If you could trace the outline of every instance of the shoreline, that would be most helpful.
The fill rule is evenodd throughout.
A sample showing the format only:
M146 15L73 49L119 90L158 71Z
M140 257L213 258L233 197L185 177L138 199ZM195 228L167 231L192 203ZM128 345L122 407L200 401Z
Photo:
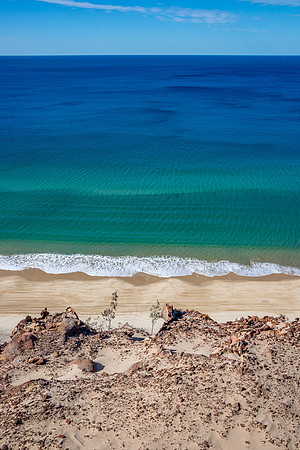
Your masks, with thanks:
M129 276L114 276L90 275L84 272L78 271L67 273L50 273L38 268L29 268L22 270L6 270L0 269L0 277L20 275L23 278L28 281L49 281L58 279L72 281L91 281L113 279L127 281L129 284L138 285L153 283L163 280L171 280L173 279L184 280L191 284L203 284L212 280L216 280L221 279L231 281L276 281L300 279L300 276L282 273L274 273L258 276L247 276L241 275L231 272L224 275L217 275L211 276L195 273L188 275L160 276L150 274L142 272Z
M90 276L83 273L64 274L60 275L48 274L38 269L30 269L19 272L0 270L0 336L1 340L11 332L16 323L27 315L39 316L41 310L45 307L52 313L72 306L83 320L90 316L100 315L110 302L112 292L117 291L119 296L118 306L115 324L129 322L134 326L150 328L149 309L158 299L162 305L170 302L175 308L196 310L209 315L220 323L243 316L252 315L264 316L285 314L290 321L300 315L300 277L280 274L274 274L261 277L243 277L232 273L224 276L214 277L193 274L188 276L164 278L143 274L138 274L131 277L104 277Z
M38 254L30 253L26 254L0 255L0 270L17 272L35 269L40 270L47 274L59 275L79 273L94 277L113 277L126 278L141 274L156 276L160 278L170 278L197 275L208 277L224 276L232 273L239 276L252 277L261 277L273 274L280 274L296 276L300 276L300 265L286 265L277 262L257 261L253 259L237 262L235 257L231 260L219 258L210 260L178 256L109 256L101 254L74 254L42 253Z

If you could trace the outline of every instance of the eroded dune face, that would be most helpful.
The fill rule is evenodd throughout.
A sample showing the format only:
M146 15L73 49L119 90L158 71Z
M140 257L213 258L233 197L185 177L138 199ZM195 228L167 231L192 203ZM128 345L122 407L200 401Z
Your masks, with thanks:
M205 314L195 311L179 311L167 305L164 309L166 321L158 333L151 337L134 329L128 325L111 331L97 332L80 320L74 310L53 314L44 311L40 318L27 317L18 324L9 343L1 346L0 364L1 440L2 448L139 448L143 449L208 448L237 449L256 448L297 448L299 440L299 353L300 321L287 322L284 316L259 318L255 316L219 324Z

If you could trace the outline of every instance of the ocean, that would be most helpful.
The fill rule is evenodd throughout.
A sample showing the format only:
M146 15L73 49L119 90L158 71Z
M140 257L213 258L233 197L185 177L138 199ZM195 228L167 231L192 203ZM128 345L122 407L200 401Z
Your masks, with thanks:
M299 232L300 212L300 57L264 56L53 56L49 57L0 57L0 270L20 270L35 267L51 273L84 272L91 275L131 276L140 272L167 277L196 273L212 276L234 272L240 275L258 276L273 273L300 274Z

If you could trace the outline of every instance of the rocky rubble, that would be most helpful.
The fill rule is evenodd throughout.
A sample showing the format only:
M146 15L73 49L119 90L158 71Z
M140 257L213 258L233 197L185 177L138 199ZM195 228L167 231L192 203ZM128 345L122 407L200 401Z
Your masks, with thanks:
M80 449L209 449L259 449L300 449L299 388L299 354L300 320L288 322L284 316L259 318L255 316L219 324L208 316L195 311L176 311L169 305L162 311L166 322L154 337L138 336L129 325L117 330L98 333L83 323L72 308L60 314L50 314L44 310L39 318L27 317L19 323L13 332L11 341L0 348L0 449Z

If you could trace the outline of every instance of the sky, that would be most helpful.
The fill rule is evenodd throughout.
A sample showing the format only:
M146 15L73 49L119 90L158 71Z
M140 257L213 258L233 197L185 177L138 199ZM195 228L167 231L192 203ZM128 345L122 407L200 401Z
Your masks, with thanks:
M168 0L160 2L145 0L108 0L109 4L102 3L101 0L80 1L76 0L0 0L0 55L117 55L138 54L239 55L264 55L268 54L293 55L300 55L300 0Z

